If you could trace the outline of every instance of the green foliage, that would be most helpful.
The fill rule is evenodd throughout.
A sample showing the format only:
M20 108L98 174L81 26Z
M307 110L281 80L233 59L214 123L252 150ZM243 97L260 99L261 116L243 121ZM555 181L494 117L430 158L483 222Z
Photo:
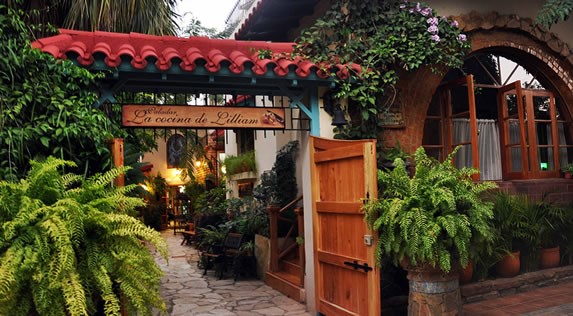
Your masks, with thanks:
M161 199L166 196L165 195L167 190L167 183L166 179L161 176L160 172L158 172L156 176L149 176L147 181L146 182L148 189L150 193L154 198L153 202L157 202L164 203L166 202Z
M378 176L380 195L378 200L371 200L364 206L366 222L381 234L377 246L377 257L379 265L383 255L390 255L396 263L406 259L413 265L429 264L446 272L451 271L453 260L465 267L471 255L471 249L491 244L493 237L493 230L490 221L493 216L491 203L483 201L480 196L484 192L497 186L490 182L474 183L471 177L477 170L468 168L458 169L453 166L452 161L457 149L449 155L445 161L441 163L427 155L421 146L414 154L416 170L414 177L409 178L405 169L403 160L398 158L394 161L395 169L390 172L379 171Z
M226 168L226 174L231 175L237 174L243 172L257 172L257 168L255 156L255 152L249 152L236 156L230 155L226 157L224 161L224 165Z
M60 158L75 161L84 174L94 174L110 167L111 163L107 141L115 135L120 135L119 126L115 125L100 111L92 107L98 96L90 90L97 76L84 69L78 67L66 60L55 60L52 56L31 48L29 28L21 19L22 11L0 6L0 36L2 44L0 48L0 179L14 179L23 177L29 169L29 160L36 157L56 156Z
M225 225L229 228L230 231L242 233L245 240L254 240L255 234L263 235L268 237L269 233L269 223L268 212L263 204L251 197L248 197L243 199L230 199L226 201L229 207L229 219Z
M296 198L298 192L296 180L296 157L298 150L298 141L291 141L281 148L277 153L275 162L272 169L262 173L260 177L260 184L253 189L253 197L262 203L265 207L271 205L282 207L286 205Z
M536 23L541 25L549 29L553 24L563 21L567 20L573 9L573 0L547 0L543 5L536 19Z
M196 213L203 215L225 215L227 211L226 196L228 190L222 182L219 186L206 191L197 197L193 204L194 209Z
M99 303L103 303L105 315L120 315L120 299L129 311L151 315L151 307L165 308L158 291L161 272L147 246L142 241L148 242L166 258L167 250L165 242L159 234L128 214L136 207L144 206L144 202L138 198L129 197L125 194L134 189L135 185L116 188L110 186L111 181L126 170L114 169L87 179L82 176L70 173L62 173L60 169L73 167L75 163L49 157L44 163L31 162L32 167L26 178L17 182L0 181L0 315L83 315L94 314Z
M274 174L276 175L276 195L278 199L278 206L283 207L296 198L298 192L296 178L296 158L298 151L298 141L290 141L277 152L276 159L272 169Z
M295 49L295 53L318 63L349 65L347 69L352 76L345 80L337 79L338 83L337 97L350 99L348 110L353 119L350 124L339 132L338 138L376 138L379 130L378 116L388 110L393 103L396 91L394 86L398 80L399 71L411 71L426 65L436 69L461 67L466 53L470 46L465 35L460 33L456 23L446 18L437 16L436 12L424 4L398 0L383 1L377 0L334 0L329 10L314 25L303 32ZM362 69L356 74L350 66L357 63Z
M125 33L134 32L157 35L174 35L177 28L176 20L179 16L175 12L176 0L140 0L118 1L103 1L95 2L76 0L46 0L39 2L32 0L8 0L3 3L7 3L11 7L24 9L28 15L26 22L30 24L43 23L50 23L63 28L91 31L104 31ZM31 15L32 10L41 10L41 16Z
M150 204L142 208L143 223L148 227L151 227L157 231L161 231L161 216L166 213L166 204Z
M564 166L562 168L563 173L564 172L573 173L573 164L568 164Z

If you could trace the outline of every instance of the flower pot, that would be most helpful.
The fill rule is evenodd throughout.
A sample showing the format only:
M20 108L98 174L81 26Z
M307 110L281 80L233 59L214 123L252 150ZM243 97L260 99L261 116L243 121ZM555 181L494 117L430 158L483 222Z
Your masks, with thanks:
M540 264L542 269L553 268L558 266L560 262L560 249L558 245L557 247L541 249L540 254Z
M567 179L572 179L573 177L571 172L565 172L564 174L564 178Z
M496 269L497 273L500 277L513 277L519 274L520 268L520 251L516 251L503 257L496 265Z
M437 315L460 315L462 312L462 306L461 295L459 285L459 270L452 269L449 273L445 273L438 268L434 268L428 264L414 267L406 265L404 267L408 273L407 277L409 282L408 315L412 316L436 314Z
M465 268L461 269L460 271L459 278L460 284L465 284L470 282L473 276L473 261L470 260Z

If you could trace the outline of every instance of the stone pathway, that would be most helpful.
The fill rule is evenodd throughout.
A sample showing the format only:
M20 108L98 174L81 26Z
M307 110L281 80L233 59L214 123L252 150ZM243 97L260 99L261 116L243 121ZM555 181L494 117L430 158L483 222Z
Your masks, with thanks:
M161 234L167 241L169 248L169 264L167 265L164 259L158 257L157 262L165 273L161 283L161 294L165 301L168 315L195 315L199 316L224 315L248 316L265 315L278 315L307 316L312 315L305 311L305 305L298 303L267 286L261 280L251 279L240 279L235 282L232 277L227 275L227 279L218 280L210 270L206 276L202 275L203 271L197 268L198 257L197 252L193 247L180 245L181 234L174 236L172 231L165 231Z

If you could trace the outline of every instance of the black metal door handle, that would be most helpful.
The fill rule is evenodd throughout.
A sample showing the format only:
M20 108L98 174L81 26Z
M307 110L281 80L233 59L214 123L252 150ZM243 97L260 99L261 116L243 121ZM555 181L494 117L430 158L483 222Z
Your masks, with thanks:
M363 269L364 272L368 272L374 269L367 264L369 263L359 264L357 260L355 260L352 262L345 261L344 264L351 267L355 269L353 270Z

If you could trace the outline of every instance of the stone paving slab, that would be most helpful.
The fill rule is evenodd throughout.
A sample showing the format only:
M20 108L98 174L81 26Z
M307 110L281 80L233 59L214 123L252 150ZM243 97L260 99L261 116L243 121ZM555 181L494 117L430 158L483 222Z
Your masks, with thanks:
M180 244L182 238L180 234L174 236L172 231L165 231L161 234L167 241L169 249L169 263L167 264L164 259L157 257L156 261L165 273L161 281L160 292L166 304L168 315L179 316L187 315L206 316L218 315L225 316L256 316L260 315L295 316L311 316L306 310L306 306L289 298L267 286L261 280L251 279L234 281L230 275L228 279L218 280L210 270L205 277L203 271L197 268L199 258L196 248ZM160 315L158 311L154 315Z

